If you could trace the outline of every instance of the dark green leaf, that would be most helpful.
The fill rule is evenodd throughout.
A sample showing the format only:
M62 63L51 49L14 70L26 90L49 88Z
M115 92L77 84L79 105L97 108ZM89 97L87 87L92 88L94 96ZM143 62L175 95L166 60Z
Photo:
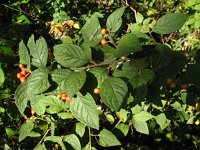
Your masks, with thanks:
M97 107L94 100L92 96L88 93L88 94L84 96L80 94L77 94L77 97L72 99L71 103L70 104L70 109L75 118L86 125L96 129L98 130L99 128L99 118L98 114Z
M51 141L59 144L60 145L62 150L67 150L63 142L63 139L59 136L48 136L44 138L44 141Z
M61 86L57 89L60 91L62 92L60 93L64 93L64 92L70 97L74 96L83 86L85 82L86 78L86 74L85 71L80 71L82 72L74 72L72 73L68 76L66 78L60 85Z
M103 45L105 46L100 45L98 46L96 46L95 49L98 50L102 51L103 53L103 57L104 57L103 61L106 62L108 62L116 60L116 57L114 55L116 50L112 47L108 45Z
M67 69L55 69L51 72L52 80L59 84L65 80L72 72L71 70Z
M31 121L24 123L26 124L23 124L19 131L19 142L26 138L34 127L34 121L33 120L29 120Z
M120 39L116 49L115 56L120 57L125 56L123 55L128 55L128 54L140 51L142 51L142 47L141 47L139 39L133 34L131 33L127 33L129 34L126 34Z
M27 80L27 94L30 95L34 95L39 94L47 90L50 86L48 79L48 74L49 72L47 68L39 68L35 70L31 73L31 74L29 78Z
M54 48L54 53L56 61L62 65L62 66L67 67L79 67L85 65L89 60L83 50L78 45L70 44L59 44L61 45L56 45Z
M19 44L19 51L20 63L22 64L26 64L28 69L30 70L30 56L28 50L23 41L23 39Z
M186 72L187 77L189 81L199 88L200 88L200 77L199 79L200 75L200 71L199 73L200 67L200 63L198 63L194 64L188 65L188 68Z
M94 74L94 75L96 78L98 83L97 87L100 88L101 88L101 86L105 79L109 78L108 77L106 68L96 67L97 68L93 68L89 71L93 74Z
M99 144L104 147L109 147L114 146L121 145L121 144L116 137L112 132L106 129L104 129L99 133L98 137L99 135Z
M125 7L122 7L116 10L111 14L109 16L106 23L107 30L111 32L116 32L121 27L122 23L122 18L121 18L125 10Z
M122 106L124 103L126 99L126 97L128 90L126 83L122 80L118 78L113 77L109 77L111 78L108 78L102 83L100 95L102 99L102 100L110 109L115 111L119 111Z
M84 25L81 30L81 32L83 36L84 41L84 45L91 47L93 47L99 44L100 40L102 39L102 35L100 34L101 28L100 24L99 23L98 17L96 15L92 15L92 16Z
M170 13L166 14L160 18L158 20L156 24L153 29L154 32L161 34L169 34L178 30L182 27L189 17L188 15L179 13Z

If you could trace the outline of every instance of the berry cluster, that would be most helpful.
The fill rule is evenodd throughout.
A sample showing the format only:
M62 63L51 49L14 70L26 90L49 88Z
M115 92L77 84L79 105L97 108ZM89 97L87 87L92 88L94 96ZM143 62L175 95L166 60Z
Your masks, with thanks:
M107 34L107 31L104 27L102 30L101 28L101 33L103 36ZM107 43L106 39L103 37L103 38L100 43L102 44L100 45L106 45Z
M21 72L17 74L17 78L20 79L21 83L25 81L26 78L27 80L28 76L29 78L30 72L28 69L27 70L23 64L19 64L19 68L21 69Z
M166 79L166 82L169 84L170 88L174 89L174 87L175 89L177 85L176 84L174 80L170 78ZM181 84L180 87L182 90L186 90L188 87L188 85L186 84Z
M58 98L63 100L67 102L68 103L72 102L71 101L71 98L69 97L64 93L60 94L58 94L57 97Z

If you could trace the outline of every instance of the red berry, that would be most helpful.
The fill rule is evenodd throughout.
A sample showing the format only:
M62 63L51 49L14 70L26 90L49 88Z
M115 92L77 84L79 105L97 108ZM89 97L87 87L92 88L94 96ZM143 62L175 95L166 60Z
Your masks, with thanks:
M102 39L101 41L101 45L106 45L107 43L106 39Z
M64 100L65 100L67 96L64 92L61 96L61 99Z
M25 81L25 77L21 78L20 79L21 83L23 83Z
M61 99L62 98L62 94L58 94L57 97L57 98Z

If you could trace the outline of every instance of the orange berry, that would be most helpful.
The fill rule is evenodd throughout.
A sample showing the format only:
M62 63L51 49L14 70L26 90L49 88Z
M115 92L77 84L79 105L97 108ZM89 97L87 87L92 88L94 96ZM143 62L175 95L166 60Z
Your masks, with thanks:
M106 45L107 43L108 42L104 39L101 40L101 45Z
M20 73L18 73L17 75L17 79L18 78L20 79L24 77L24 75Z
M174 82L173 79L169 78L167 80L166 78L166 82L169 84L172 84Z
M171 83L170 86L170 88L174 89L175 87L176 89L176 83Z
M95 94L100 94L100 89L99 88L95 88L94 91Z
M30 120L30 118L26 118L26 122L29 122Z
M65 99L66 102L69 103L71 102L71 98L67 96Z
M24 68L21 72L22 75L26 76L29 72L29 71L25 69Z
M188 84L182 84L181 87L181 89L185 89L186 90L188 86L186 85Z
M26 67L22 64L19 64L19 68L23 69L24 68Z
M65 100L67 96L64 92L61 96L61 99L64 100Z
M61 99L62 98L62 94L58 94L57 97L57 98Z
M104 27L102 30L101 28L101 34L104 35L108 32L107 31Z
M21 83L23 83L25 81L25 77L21 78L20 79Z

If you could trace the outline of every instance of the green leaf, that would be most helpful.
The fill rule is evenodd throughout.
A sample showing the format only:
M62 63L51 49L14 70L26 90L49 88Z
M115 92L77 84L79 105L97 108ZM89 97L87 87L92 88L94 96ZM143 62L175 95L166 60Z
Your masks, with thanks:
M132 119L133 127L134 127L136 131L141 132L139 133L149 134L149 130L146 122L145 121L141 121L135 120L134 118Z
M121 145L121 144L116 137L112 132L106 129L104 129L98 134L99 138L99 145L103 146L104 147L109 147L114 146Z
M123 134L125 137L128 133L129 129L129 125L128 124L120 123L116 128L120 130Z
M36 67L45 67L47 63L48 53L48 49L47 44L44 38L42 37L39 38L36 42L35 44L34 35L32 35L29 39L27 44L31 55L32 57L32 65Z
M89 60L83 50L78 45L70 44L59 44L54 47L54 54L56 61L62 65L62 66L67 67L79 67L85 65Z
M68 104L56 97L57 96L49 95L51 96L47 96L44 102L46 106L49 106L46 110L47 113L54 114L62 111L66 109L67 108L69 108Z
M76 150L81 150L81 145L79 140L75 134L68 134L70 135L66 135L63 137L63 141L68 143L69 144Z
M46 102L46 97L43 95L39 95L35 97L33 97L35 98L31 100L31 105L32 109L37 113L35 114L42 115L45 113L46 107L45 100Z
M96 129L98 130L99 128L99 118L98 114L97 107L93 98L88 92L88 94L84 96L79 93L78 93L76 98L73 98L70 104L70 109L74 117L78 120L86 125Z
M5 79L4 73L0 65L0 86L4 83Z
M58 116L62 119L73 119L73 114L72 116L71 112L60 112L62 113L58 113Z
M96 46L95 49L98 50L102 51L103 53L103 57L104 57L103 61L106 62L108 62L116 60L116 59L115 55L114 57L115 53L116 50L112 47L108 45L103 45L105 46L100 45L98 46Z
M137 74L136 76L133 74L132 78L129 80L134 89L137 88L141 87L147 84L148 81L152 80L154 76L154 72L150 69L144 69L144 70Z
M27 93L27 82L25 81L24 83L19 85L16 90L15 93L15 97L14 95L16 105L18 109L23 117L27 117L24 115L24 111L27 105L29 99L29 95Z
M198 63L194 64L188 65L187 72L186 70L186 75L189 81L199 88L200 88L200 77L199 79L200 74L199 69L200 71L200 63Z
M124 109L120 109L120 111L116 113L118 118L123 122L126 122L127 120L127 111Z
M65 93L70 97L74 96L83 86L86 80L86 75L85 71L80 71L82 72L74 72L72 73L68 76L66 78L60 85L61 86L57 89L62 92L59 93Z
M81 137L83 137L83 136L85 132L86 128L85 124L81 123L82 122L77 122L75 126L75 130L77 134Z
M125 62L125 64L124 62L121 70L118 69L114 70L113 75L115 77L124 77L130 79L134 76L136 76L138 72L138 69L132 65L131 66L129 62Z
M137 121L140 121L144 122L149 120L155 117L151 114L145 111L141 111L141 112L133 116L133 119Z
M179 13L170 13L166 14L160 18L158 20L156 24L153 29L154 32L161 34L169 34L178 30L182 27L189 17L188 15Z
M58 136L48 136L44 138L44 141L51 141L55 143L58 143L61 147L62 150L67 150L63 142L63 141L62 137Z
M50 84L48 80L48 74L49 72L47 68L39 68L35 70L31 73L31 74L27 80L27 94L30 96L39 94L47 90L50 86Z
M121 18L125 10L125 7L122 7L116 10L111 14L109 16L106 23L106 27L108 31L112 32L116 32L121 27L122 23L122 18Z
M26 138L34 127L34 121L33 120L29 120L31 121L24 123L26 124L23 124L19 131L19 142Z
M91 47L93 47L99 44L100 40L102 39L102 35L100 34L101 28L100 24L99 23L98 17L96 15L92 15L92 17L85 23L80 32L81 32L84 40L84 45Z
M170 124L170 120L167 119L164 113L160 113L162 114L157 115L155 118L156 121L159 126L160 126L161 130L163 130Z
M142 23L144 18L141 13L137 12L136 15L136 22L140 24Z
M108 78L102 83L100 95L103 102L106 105L112 110L117 111L119 111L122 106L125 102L127 93L128 92L128 88L125 82L119 78L111 77L109 78Z
M101 86L105 79L109 78L108 77L106 68L98 67L94 68L93 67L90 71L96 78L98 83L97 88L101 88Z
M121 39L120 39L116 48L115 56L117 57L121 57L125 55L129 55L128 54L140 51L142 51L142 47L141 47L139 39L133 34L132 33L128 33L121 37Z
M73 72L71 70L67 69L55 69L51 72L52 80L59 84L63 82L63 80L64 80Z
M19 51L20 63L22 64L26 64L28 69L30 70L30 56L28 50L23 41L23 39L19 44Z

